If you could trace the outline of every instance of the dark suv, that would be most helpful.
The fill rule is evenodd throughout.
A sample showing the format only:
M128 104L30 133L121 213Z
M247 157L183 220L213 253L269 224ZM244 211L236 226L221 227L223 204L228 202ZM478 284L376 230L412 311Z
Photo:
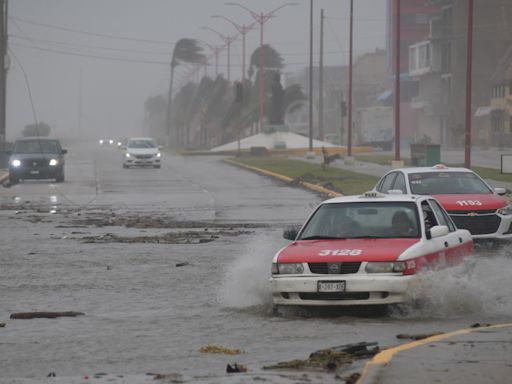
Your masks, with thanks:
M14 144L9 160L9 173L11 183L15 183L22 179L54 179L58 182L64 182L64 167L65 163L63 155L67 153L67 149L62 149L60 142L56 139L37 137L26 137L17 140Z

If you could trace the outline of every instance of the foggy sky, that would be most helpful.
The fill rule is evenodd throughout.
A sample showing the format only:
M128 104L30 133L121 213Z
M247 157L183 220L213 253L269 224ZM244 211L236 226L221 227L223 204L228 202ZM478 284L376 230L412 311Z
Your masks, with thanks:
M7 104L7 139L12 140L19 136L24 126L34 122L33 114L26 82L20 64L24 67L38 120L52 125L52 133L63 138L83 136L94 138L102 136L123 137L144 134L144 102L148 97L167 93L169 78L169 64L174 42L184 37L200 39L214 45L223 44L218 36L200 27L212 28L224 34L235 34L235 29L226 20L210 18L215 14L221 14L240 24L251 24L253 20L249 13L238 7L225 5L225 0L11 0L9 4L9 51L10 68L8 73ZM281 8L264 26L264 42L271 45L281 53L285 61L284 72L293 72L307 67L309 63L309 0L297 0L298 5ZM349 0L314 0L314 45L318 52L320 7L324 9L326 18L325 28L324 65L343 65L348 61ZM385 46L386 0L356 0L354 7L354 55L358 55ZM275 0L243 0L239 3L257 12L269 12L285 2ZM231 81L241 78L241 39L231 47ZM259 46L259 26L247 35L247 57ZM227 77L227 53L225 49L219 59L219 70ZM190 71L187 66L179 66L176 75L178 85ZM211 77L214 73L214 59L207 71ZM123 39L96 35L112 35ZM69 30L78 30L88 33L76 33ZM318 65L317 53L313 64Z

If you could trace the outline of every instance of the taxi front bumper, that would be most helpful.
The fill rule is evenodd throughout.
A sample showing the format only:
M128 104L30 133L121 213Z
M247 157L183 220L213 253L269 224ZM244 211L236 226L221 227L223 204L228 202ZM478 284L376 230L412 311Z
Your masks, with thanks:
M358 274L357 275L315 276L289 275L273 275L270 280L274 304L279 305L322 306L376 305L400 303L404 301L410 283L415 279L415 275L380 275ZM341 292L319 292L319 282L345 282L345 290Z

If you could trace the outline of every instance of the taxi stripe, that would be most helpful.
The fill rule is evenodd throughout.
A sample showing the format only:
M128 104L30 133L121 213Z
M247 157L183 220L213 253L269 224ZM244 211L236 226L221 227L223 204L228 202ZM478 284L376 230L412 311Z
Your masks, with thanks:
M443 334L432 336L424 339L402 344L396 347L390 348L383 351L374 356L365 366L361 375L356 384L364 384L366 379L370 377L372 369L388 364L395 355L400 352L425 345L431 343L444 340L456 336L470 333L484 329L492 329L512 327L512 323L503 323L505 324L500 324L470 328L466 328Z

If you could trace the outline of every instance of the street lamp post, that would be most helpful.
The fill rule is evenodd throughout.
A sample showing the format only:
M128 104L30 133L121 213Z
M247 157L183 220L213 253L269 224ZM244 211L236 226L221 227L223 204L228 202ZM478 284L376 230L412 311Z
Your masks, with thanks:
M224 48L220 46L215 46L208 43L204 41L201 41L212 51L215 61L215 77L219 76L218 75L218 56L221 51Z
M238 36L237 35L233 36L225 35L209 27L202 27L201 29L209 30L213 32L219 36L225 44L227 47L227 77L228 83L230 80L230 47L232 43L236 40Z
M259 13L255 12L241 4L234 2L226 2L225 5L237 6L242 8L246 10L260 26L260 41L259 64L259 82L258 86L259 90L259 132L263 132L264 108L264 101L263 78L263 27L266 22L271 18L272 18L277 11L286 6L295 5L298 3L285 3L271 11L266 13L261 12Z
M255 23L253 23L248 26L244 25L240 25L236 23L230 19L224 16L220 15L212 15L211 18L220 18L225 20L232 24L235 28L242 36L242 83L245 87L245 69L246 61L245 63L246 55L246 34L253 28Z

